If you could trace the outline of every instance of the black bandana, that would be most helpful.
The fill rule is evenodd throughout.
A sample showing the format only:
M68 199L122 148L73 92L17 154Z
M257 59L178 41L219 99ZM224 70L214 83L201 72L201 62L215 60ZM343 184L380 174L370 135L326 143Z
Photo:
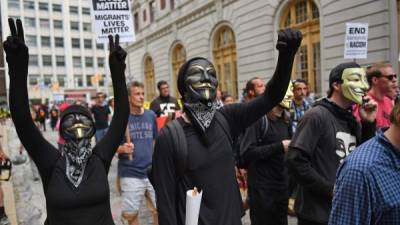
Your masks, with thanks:
M209 102L205 104L201 102L191 103L184 103L184 109L190 118L193 124L198 128L204 133L206 132L207 128L209 128L212 122L216 112L218 105L216 101L212 102Z
M68 179L75 187L79 186L82 180L86 165L89 158L92 154L91 144L90 143L90 139L82 139L78 141L69 140L65 143L63 147L63 152L66 157L66 175Z

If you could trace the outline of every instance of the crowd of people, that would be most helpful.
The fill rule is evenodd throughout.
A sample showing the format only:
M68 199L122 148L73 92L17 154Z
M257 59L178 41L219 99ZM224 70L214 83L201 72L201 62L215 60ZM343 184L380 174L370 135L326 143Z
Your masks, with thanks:
M275 72L266 85L262 77L255 77L247 81L240 100L219 91L216 70L211 62L201 57L193 58L184 63L179 71L177 83L181 102L170 95L168 82L161 80L156 84L160 95L151 102L149 110L144 108L144 85L136 81L125 86L124 72L126 52L119 46L118 37L110 38L110 66L115 95L106 101L105 93L97 92L93 106L89 107L81 102L70 104L65 103L49 108L39 106L29 109L26 82L19 77L27 77L27 62L21 22L10 21L11 36L4 45L10 70L10 107L19 138L37 166L45 189L48 216L46 224L114 224L111 220L107 174L114 155L118 155L118 186L122 196L121 217L125 225L139 225L140 204L144 199L152 214L154 224L167 225L185 225L186 191L195 187L204 192L198 221L199 225L239 225L246 209L250 209L251 225L288 225L288 214L297 216L298 225L399 224L400 202L398 171L400 163L400 105L398 99L397 75L390 64L379 63L363 68L355 62L339 64L330 71L327 97L312 99L309 95L308 82L302 79L290 80L294 58L302 39L301 33L291 29L280 31L276 48L280 51ZM46 131L46 118L50 119L51 129L59 131L58 149L49 145L32 122L34 117L41 130ZM6 218L2 204L0 194L0 217ZM0 150L0 161L8 157ZM91 137L95 137L96 146L92 147ZM31 117L30 109L37 115Z

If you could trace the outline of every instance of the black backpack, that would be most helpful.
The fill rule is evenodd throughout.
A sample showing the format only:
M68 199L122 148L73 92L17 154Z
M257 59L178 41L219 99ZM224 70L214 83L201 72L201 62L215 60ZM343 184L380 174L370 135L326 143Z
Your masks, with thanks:
M173 143L174 157L178 180L183 178L187 168L188 146L186 138L185 133L182 126L179 121L175 119L166 124L166 125L163 129L164 135L172 140L171 143ZM215 115L215 119L217 123L219 123L222 128L224 133L226 134L231 145L231 147L233 143L231 135L229 131L229 125L227 121L223 115L218 111L217 111ZM147 169L147 175L152 184L152 172L151 167Z

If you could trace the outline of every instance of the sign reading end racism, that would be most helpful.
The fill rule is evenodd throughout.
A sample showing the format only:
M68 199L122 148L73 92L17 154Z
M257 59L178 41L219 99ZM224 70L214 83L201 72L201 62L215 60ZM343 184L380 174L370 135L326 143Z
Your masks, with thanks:
M135 37L133 24L132 13L131 15L129 0L92 0L92 8L95 21L96 39L97 43L108 43L108 35L114 35L119 34L120 38L120 42L135 42Z
M345 39L344 58L347 59L359 59L357 58L363 59L367 58L368 36L368 23L346 23L346 34Z

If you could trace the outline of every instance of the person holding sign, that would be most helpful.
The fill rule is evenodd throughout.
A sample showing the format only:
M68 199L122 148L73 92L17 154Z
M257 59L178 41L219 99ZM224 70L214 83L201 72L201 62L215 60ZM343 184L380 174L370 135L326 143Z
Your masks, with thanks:
M112 36L109 37L110 50L109 61L115 97L116 108L113 120L104 138L92 148L90 141L95 132L94 122L88 109L78 105L72 105L63 112L60 119L60 134L66 141L59 153L56 148L46 141L32 121L29 107L27 86L29 51L25 43L22 22L18 18L15 25L14 20L10 18L9 23L11 34L4 43L4 49L6 53L6 59L9 67L10 89L9 100L12 118L19 138L38 168L43 183L47 214L46 225L114 225L110 207L110 193L107 176L114 155L123 136L128 119L129 112L127 92L125 86L125 76L124 72L126 67L125 60L127 54L119 45L119 36L115 35L115 43Z
M119 155L118 168L118 175L120 178L120 183L122 198L122 219L127 221L129 225L135 225L139 224L138 218L139 208L143 198L146 198L150 210L153 214L154 224L158 224L157 219L157 214L154 189L147 177L146 168L152 163L153 143L157 133L156 116L154 112L143 108L144 100L144 87L142 83L138 82L133 82L128 85L128 89L130 113L126 132L125 143L119 146L118 151Z
M247 103L227 105L217 110L216 94L218 86L216 71L212 63L206 59L199 57L188 60L180 69L178 76L178 89L182 97L184 116L172 121L163 128L156 140L151 175L152 181L156 192L160 225L185 225L185 208L187 191L196 187L202 190L202 199L198 221L198 225L240 225L243 213L241 196L235 174L235 164L232 147L232 140L236 139L240 133L282 101L289 83L294 58L302 39L302 34L292 29L286 29L279 32L277 47L279 54L276 71L266 86L268 91ZM178 145L183 142L187 144Z

